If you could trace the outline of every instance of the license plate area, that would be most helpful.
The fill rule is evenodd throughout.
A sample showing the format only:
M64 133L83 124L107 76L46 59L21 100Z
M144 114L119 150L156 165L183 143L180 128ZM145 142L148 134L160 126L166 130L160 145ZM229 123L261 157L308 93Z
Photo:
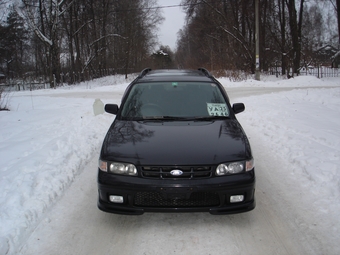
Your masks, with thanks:
M220 205L220 201L218 193L214 192L208 192L202 191L198 192L196 188L159 188L154 191L140 191L136 193L133 199L133 205L137 207L178 208L206 207L216 206Z
M190 199L191 194L196 190L193 188L160 188L159 191L163 199L188 199L186 200Z

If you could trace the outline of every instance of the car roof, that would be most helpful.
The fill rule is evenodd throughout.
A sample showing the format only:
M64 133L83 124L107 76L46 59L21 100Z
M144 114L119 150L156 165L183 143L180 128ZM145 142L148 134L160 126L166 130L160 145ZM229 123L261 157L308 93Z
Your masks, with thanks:
M198 68L197 70L181 69L160 69L154 70L147 68L142 71L134 81L132 81L126 89L122 99L126 96L127 92L134 86L138 84L153 82L157 83L158 82L207 82L216 84L223 90L226 97L229 102L229 98L222 84L220 84L218 80L207 70L203 68Z
M175 69L157 69L159 70L144 69L138 77L137 81L138 83L145 82L171 81L190 81L211 82L215 82L215 80L210 73L206 70L202 68L201 68L197 70Z

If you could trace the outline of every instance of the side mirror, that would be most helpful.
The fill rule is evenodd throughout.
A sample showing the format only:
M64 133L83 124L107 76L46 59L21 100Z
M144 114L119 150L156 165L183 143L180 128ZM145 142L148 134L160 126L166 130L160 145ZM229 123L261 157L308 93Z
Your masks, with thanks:
M106 112L109 113L116 115L118 112L119 108L117 104L106 104L104 109L105 109Z
M237 114L243 112L245 109L245 105L242 103L234 103L232 109L233 107L234 114Z

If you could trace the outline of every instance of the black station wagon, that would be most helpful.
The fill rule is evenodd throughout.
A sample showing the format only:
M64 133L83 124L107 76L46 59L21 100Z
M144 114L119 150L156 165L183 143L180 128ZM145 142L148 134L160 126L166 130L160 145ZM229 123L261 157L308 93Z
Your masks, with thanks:
M223 87L206 69L201 68L197 70L156 70L146 69L127 87L120 106L113 104L105 104L105 112L117 115L105 137L100 154L98 170L98 209L108 212L123 214L142 214L146 212L208 212L212 214L224 214L246 212L255 208L255 178L254 161L248 139L235 115L245 110L243 102L230 105L229 99Z

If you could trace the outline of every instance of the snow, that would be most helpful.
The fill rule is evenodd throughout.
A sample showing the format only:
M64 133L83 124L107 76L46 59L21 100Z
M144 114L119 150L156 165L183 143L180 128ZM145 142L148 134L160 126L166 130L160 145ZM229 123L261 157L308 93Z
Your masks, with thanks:
M115 117L111 114L94 112L93 105L99 94L106 94L105 98L99 98L104 103L119 103L122 95L128 83L122 76L111 76L73 86L67 86L56 89L31 91L11 92L9 96L9 111L0 111L0 191L0 254L15 254L25 242L44 216L63 195L66 190L82 172L92 155L99 154L101 143L108 128ZM270 158L275 158L274 162L282 162L282 165L272 167L272 178L281 184L277 187L278 192L282 192L289 201L292 207L297 207L308 219L310 225L306 227L316 229L335 245L340 234L340 222L338 214L340 207L340 77L320 79L314 77L302 76L291 79L281 79L271 76L263 76L261 82L250 79L240 82L232 82L226 78L219 79L228 91L252 87L261 89L276 88L290 88L294 90L250 96L234 99L246 104L246 112L237 115L251 142L260 142L271 154Z

